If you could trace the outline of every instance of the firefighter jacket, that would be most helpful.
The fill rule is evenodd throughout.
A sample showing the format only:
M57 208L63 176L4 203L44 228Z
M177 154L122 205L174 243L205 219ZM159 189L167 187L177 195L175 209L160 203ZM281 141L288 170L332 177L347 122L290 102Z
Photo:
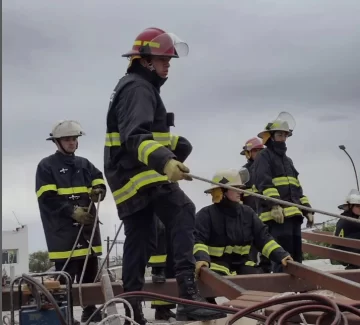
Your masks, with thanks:
M210 205L203 208L197 213L195 221L195 237L194 254L196 261L205 261L209 263L212 270L224 275L232 275L236 274L237 269L244 265L255 266L255 263L250 260L249 255L251 244L265 256L275 262L280 263L282 259L289 255L273 238L269 233L267 226L263 224L254 211L246 205L231 202L225 198L219 203Z
M104 172L116 203L120 219L146 207L155 191L149 192L149 189L170 183L163 171L165 166L170 159L185 160L192 150L192 146L185 138L170 134L170 127L174 125L174 114L167 112L160 96L160 88L161 84L154 73L138 64L136 69L122 78L118 83L111 97L107 117L107 131L104 152Z
M102 173L90 162L87 159L73 155L68 157L58 151L57 152L41 160L37 167L36 176L36 192L43 226L47 243L50 261L64 261L69 257L81 226L71 217L75 206L88 207L91 201L89 195L92 188L101 187L106 190L105 184ZM72 258L85 258L88 251L88 247L93 227L93 225L85 225L76 248L72 254ZM102 254L102 246L99 227L97 224L96 230L92 244L92 254L97 256ZM96 212L95 205L93 204L90 212L95 218Z
M247 163L243 166L244 168L248 169L250 175L250 179L246 184L246 190L248 191L255 192L256 194L257 191L254 185L254 176L252 170L254 161L250 158ZM255 197L248 194L244 193L243 200L243 204L244 204L250 207L256 212L257 212L257 204L258 199Z
M286 154L286 147L285 143L275 142L269 140L265 149L258 153L253 164L252 172L255 186L259 193L266 196L311 207L308 198L303 194L303 190L298 178L299 173L295 168L293 162ZM272 220L270 212L272 207L278 204L268 200L259 200L258 209L259 218L264 222ZM306 211L303 212L296 207L291 207L283 206L285 218L296 217L301 217Z

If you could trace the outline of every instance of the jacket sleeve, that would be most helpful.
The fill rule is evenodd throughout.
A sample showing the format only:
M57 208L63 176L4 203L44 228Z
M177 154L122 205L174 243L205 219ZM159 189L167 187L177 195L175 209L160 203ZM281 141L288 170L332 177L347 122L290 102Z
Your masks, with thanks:
M194 230L195 243L193 253L196 261L205 261L211 264L211 259L209 255L208 245L207 244L209 240L211 231L210 216L208 212L204 208L196 214L195 223L195 232Z
M171 149L172 151L180 162L184 162L188 157L191 153L193 148L190 142L184 137L171 134Z
M272 175L269 158L265 154L266 149L259 153L254 161L253 168L253 179L255 187L259 193L272 198L280 199L280 195L278 191L274 185L272 181ZM268 200L266 202L270 208L278 204Z
M252 218L253 220L253 229L254 245L257 250L261 252L264 256L273 261L279 264L284 257L291 255L283 249L274 239L270 234L267 227L258 217L254 212Z
M164 146L155 140L151 131L155 113L156 105L156 100L150 89L146 88L143 84L124 91L123 95L119 97L119 102L117 106L117 121L121 145L123 145L129 153L133 155L139 161L160 173L164 175L164 167L169 160L176 157L174 153ZM122 109L118 109L121 105Z
M61 217L67 218L72 216L73 210L73 206L69 204L67 199L57 194L57 186L53 178L50 167L48 166L46 162L42 161L37 165L36 178L36 193L40 210L42 215L45 214L50 216L54 218Z
M91 175L92 181L91 185L93 189L100 188L101 188L106 191L105 192L103 196L102 198L101 196L101 201L103 201L106 195L107 188L106 187L102 172L98 169L89 161L88 162L88 167Z

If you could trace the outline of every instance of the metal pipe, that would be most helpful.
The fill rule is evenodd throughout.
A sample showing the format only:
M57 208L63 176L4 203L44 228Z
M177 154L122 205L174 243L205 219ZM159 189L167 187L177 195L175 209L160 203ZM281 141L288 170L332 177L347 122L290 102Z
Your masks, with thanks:
M254 196L261 199L267 200L283 205L291 207L296 207L302 210L321 214L326 215L337 218L346 220L351 222L360 223L360 219L357 219L325 211L307 207L303 205L301 205L286 201L266 196L246 190L215 182L211 180L198 176L191 174L187 174L189 177L224 188L230 190L237 191L235 192L243 193Z
M358 191L360 190L359 186L359 182L356 168L352 158L348 152L346 151L346 147L343 145L339 145L340 150L344 151L345 153L349 158L352 164L354 170L356 182Z

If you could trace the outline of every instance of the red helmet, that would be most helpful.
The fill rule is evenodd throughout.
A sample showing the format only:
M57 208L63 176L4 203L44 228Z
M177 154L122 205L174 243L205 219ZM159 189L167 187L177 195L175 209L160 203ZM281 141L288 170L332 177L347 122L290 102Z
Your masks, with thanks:
M255 137L253 138L252 138L247 141L246 142L244 147L240 154L243 155L245 155L245 151L249 151L249 152L254 149L264 149L264 144L263 146L262 140L256 137Z
M158 28L152 27L146 29L139 34L134 42L132 49L128 52L122 55L122 57L141 56L164 56L168 57L177 58L180 56L187 56L189 49L188 45L179 38L173 33L168 33Z

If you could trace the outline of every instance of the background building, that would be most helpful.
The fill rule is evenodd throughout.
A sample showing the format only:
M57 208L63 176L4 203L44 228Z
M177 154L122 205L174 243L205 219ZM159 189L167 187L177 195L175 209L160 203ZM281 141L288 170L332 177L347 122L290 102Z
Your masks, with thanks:
M29 255L28 230L27 226L21 226L14 230L2 232L2 268L10 277L10 266L14 266L14 276L18 276L24 273L29 273Z

